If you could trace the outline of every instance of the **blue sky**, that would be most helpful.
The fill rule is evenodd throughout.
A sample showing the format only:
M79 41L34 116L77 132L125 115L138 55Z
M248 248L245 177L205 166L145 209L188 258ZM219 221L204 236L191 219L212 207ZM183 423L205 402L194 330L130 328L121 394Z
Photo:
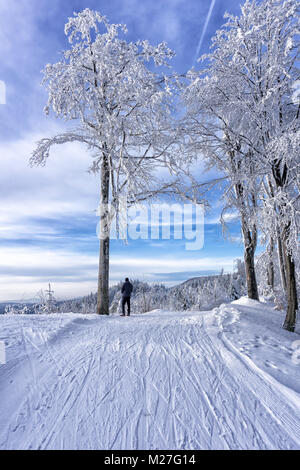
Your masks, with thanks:
M28 159L38 139L53 135L64 128L64 123L51 116L47 118L42 112L47 100L46 92L40 85L44 64L59 61L61 51L69 47L64 32L64 25L73 12L88 8L96 9L113 23L125 23L128 28L128 40L147 39L153 44L165 41L177 53L172 65L177 72L185 72L192 66L202 37L200 55L208 50L211 36L223 24L225 10L238 15L240 2L233 0L124 0L29 0L0 0L0 79L6 85L6 104L0 104L0 193L1 197L0 230L0 301L33 298L40 289L46 288L48 282L52 282L57 298L66 298L85 294L96 290L98 255L98 240L96 234L97 217L95 211L98 205L99 191L97 177L87 173L90 157L85 148L78 144L55 147L45 168L32 168L28 167ZM111 283L117 282L126 275L152 282L163 282L169 285L206 272L232 271L234 258L243 256L238 225L232 224L232 241L224 240L218 219L223 202L214 198L212 208L205 216L204 247L199 251L186 251L184 240L130 240L126 246L122 241L111 241Z

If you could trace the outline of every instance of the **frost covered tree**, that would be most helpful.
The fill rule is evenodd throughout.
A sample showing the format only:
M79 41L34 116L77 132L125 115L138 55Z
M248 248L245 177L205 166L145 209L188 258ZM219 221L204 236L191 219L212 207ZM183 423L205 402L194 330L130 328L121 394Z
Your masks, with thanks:
M211 59L212 63L210 68L204 71L205 78L201 78L202 72L191 71L188 75L188 83L183 93L183 98L187 111L182 124L189 138L185 151L191 156L204 156L208 162L208 168L215 167L226 177L222 178L217 178L206 186L210 189L221 181L221 189L224 202L224 206L221 220L224 225L226 211L234 209L238 212L240 219L244 245L244 258L249 298L258 300L258 291L255 273L254 260L257 243L257 227L256 214L258 202L257 197L259 182L256 176L252 150L248 143L243 141L234 129L235 123L238 123L238 118L229 102L224 102L224 97L220 87L228 86L230 94L231 83L223 83L215 62Z
M20 312L20 310L19 310L17 305L6 305L5 307L4 314L12 315L13 314L19 314Z
M226 14L227 22L214 38L211 53L203 57L207 64L201 72L191 71L188 76L189 82L184 95L187 111L187 122L191 137L189 147L194 154L201 152L215 165L229 177L231 191L242 184L242 201L249 202L255 195L260 213L260 221L269 238L276 236L281 247L280 254L287 287L287 313L283 328L294 331L298 304L297 297L294 259L297 249L299 233L297 215L299 208L299 118L299 101L294 100L295 84L299 79L299 4L297 0L265 0L260 2L246 1L239 17ZM257 226L258 209L254 211L252 217L247 217L246 223ZM238 171L229 167L231 154L239 165Z
M56 300L54 296L54 292L51 288L51 284L49 282L48 287L48 288L45 292L46 296L46 300L45 307L46 307L45 311L49 314L54 312L56 308Z
M100 174L100 215L101 219L97 314L109 314L109 252L110 232L112 216L117 214L121 196L132 204L152 193L157 182L153 170L156 165L164 165L166 160L172 156L172 133L170 129L170 108L171 86L167 77L153 72L153 68L159 66L166 67L173 53L164 43L152 47L147 41L129 42L125 40L126 26L118 24L110 24L106 18L97 12L86 9L79 13L75 13L65 26L65 31L71 46L64 54L62 60L54 64L48 64L45 69L43 83L47 85L49 96L48 104L45 109L47 114L52 108L57 117L78 122L78 127L51 138L45 138L39 141L30 161L34 165L44 165L49 155L49 150L53 145L77 141L86 144L93 153L93 162L89 171Z

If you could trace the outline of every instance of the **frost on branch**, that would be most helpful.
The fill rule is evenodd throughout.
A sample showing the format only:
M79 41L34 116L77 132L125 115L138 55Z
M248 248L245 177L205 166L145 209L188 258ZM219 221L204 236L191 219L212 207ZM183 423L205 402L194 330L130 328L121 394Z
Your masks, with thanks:
M76 129L51 138L44 138L38 144L30 160L31 164L45 165L52 145L76 141L86 143L93 152L93 162L89 169L94 172L100 171L103 159L107 159L107 167L110 174L111 193L114 200L118 199L120 193L129 195L130 200L136 199L137 194L151 192L151 184L156 181L151 172L157 164L163 165L172 158L172 149L174 138L171 119L172 85L170 79L149 70L146 63L152 60L157 65L167 65L169 59L174 55L164 42L154 47L147 41L128 42L118 36L126 31L126 26L110 24L106 18L97 12L86 9L70 18L64 30L72 47L64 53L62 60L54 64L49 64L45 67L43 84L48 88L49 98L45 110L46 114L53 111L57 117L67 120L76 120L79 125Z
M271 245L278 244L278 260L283 281L281 285L287 296L287 315L284 327L293 332L298 305L297 301L295 261L299 239L299 137L300 109L295 86L299 79L299 31L300 27L299 4L298 0L265 0L261 2L246 1L242 7L240 17L226 14L227 22L214 36L211 53L204 56L205 68L199 71L193 70L188 73L187 82L183 88L183 102L187 110L184 123L189 139L186 153L195 158L200 154L206 157L209 167L214 166L227 177L223 195L226 207L236 207L240 216L246 254L251 252L253 281L255 272L253 261L259 227Z
M128 42L119 36L126 31L126 26L110 24L105 17L96 12L86 9L69 19L65 31L71 45L59 63L47 65L44 70L44 84L47 88L49 97L45 110L47 114L52 110L56 116L65 120L76 120L78 129L50 138L43 138L37 145L30 160L31 164L44 165L48 157L51 145L75 141L84 142L92 151L93 162L89 167L90 171L100 173L100 207L107 209L109 202L117 214L120 198L124 198L131 204L154 195L169 186L160 182L155 172L157 168L165 166L167 161L172 161L176 135L171 116L172 98L169 81L165 77L150 70L148 62L152 60L155 66L166 65L173 54L164 43L152 47L147 41ZM98 298L97 313L109 314L109 252L110 220L109 211L105 210L101 220L101 231L98 288Z

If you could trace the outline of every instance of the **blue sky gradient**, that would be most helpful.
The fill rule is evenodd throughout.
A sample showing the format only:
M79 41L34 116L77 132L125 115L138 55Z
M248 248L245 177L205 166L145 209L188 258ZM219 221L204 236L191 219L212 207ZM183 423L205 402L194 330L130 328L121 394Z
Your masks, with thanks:
M86 173L91 158L84 147L78 144L55 147L45 168L29 168L28 160L37 140L64 130L66 124L52 116L46 117L43 112L47 99L46 91L40 85L42 77L41 71L46 64L59 61L61 52L69 46L64 33L64 25L73 13L88 7L97 10L113 23L125 23L128 28L127 40L147 39L154 44L164 41L177 53L172 63L174 69L181 73L192 67L201 36L203 36L200 54L208 51L211 37L224 22L224 11L239 14L239 1L216 0L204 35L203 28L212 2L204 0L109 0L21 0L0 0L0 79L6 84L6 104L0 104L0 188L1 200L0 223L0 301L32 298L51 281L58 299L87 294L96 290L98 259L98 240L96 234L97 217L95 212L99 196L98 177ZM113 240L111 244L111 283L117 282L126 275L152 282L163 282L170 285L201 274L232 270L234 259L243 255L239 226L235 223L231 224L231 240L225 240L218 220L223 203L215 194L212 198L212 208L205 216L205 228L204 247L197 251L186 251L184 240L129 240L128 244Z

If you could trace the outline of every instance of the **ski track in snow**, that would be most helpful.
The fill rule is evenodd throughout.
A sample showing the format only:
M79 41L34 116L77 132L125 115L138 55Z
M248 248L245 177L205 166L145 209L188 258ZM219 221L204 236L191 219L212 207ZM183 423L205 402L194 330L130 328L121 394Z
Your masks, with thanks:
M228 304L208 312L154 312L127 318L86 315L29 316L1 317L4 327L2 332L8 345L8 363L0 367L0 449L232 449L300 449L300 402L298 393L277 381L234 344L230 337L239 327L241 306Z

